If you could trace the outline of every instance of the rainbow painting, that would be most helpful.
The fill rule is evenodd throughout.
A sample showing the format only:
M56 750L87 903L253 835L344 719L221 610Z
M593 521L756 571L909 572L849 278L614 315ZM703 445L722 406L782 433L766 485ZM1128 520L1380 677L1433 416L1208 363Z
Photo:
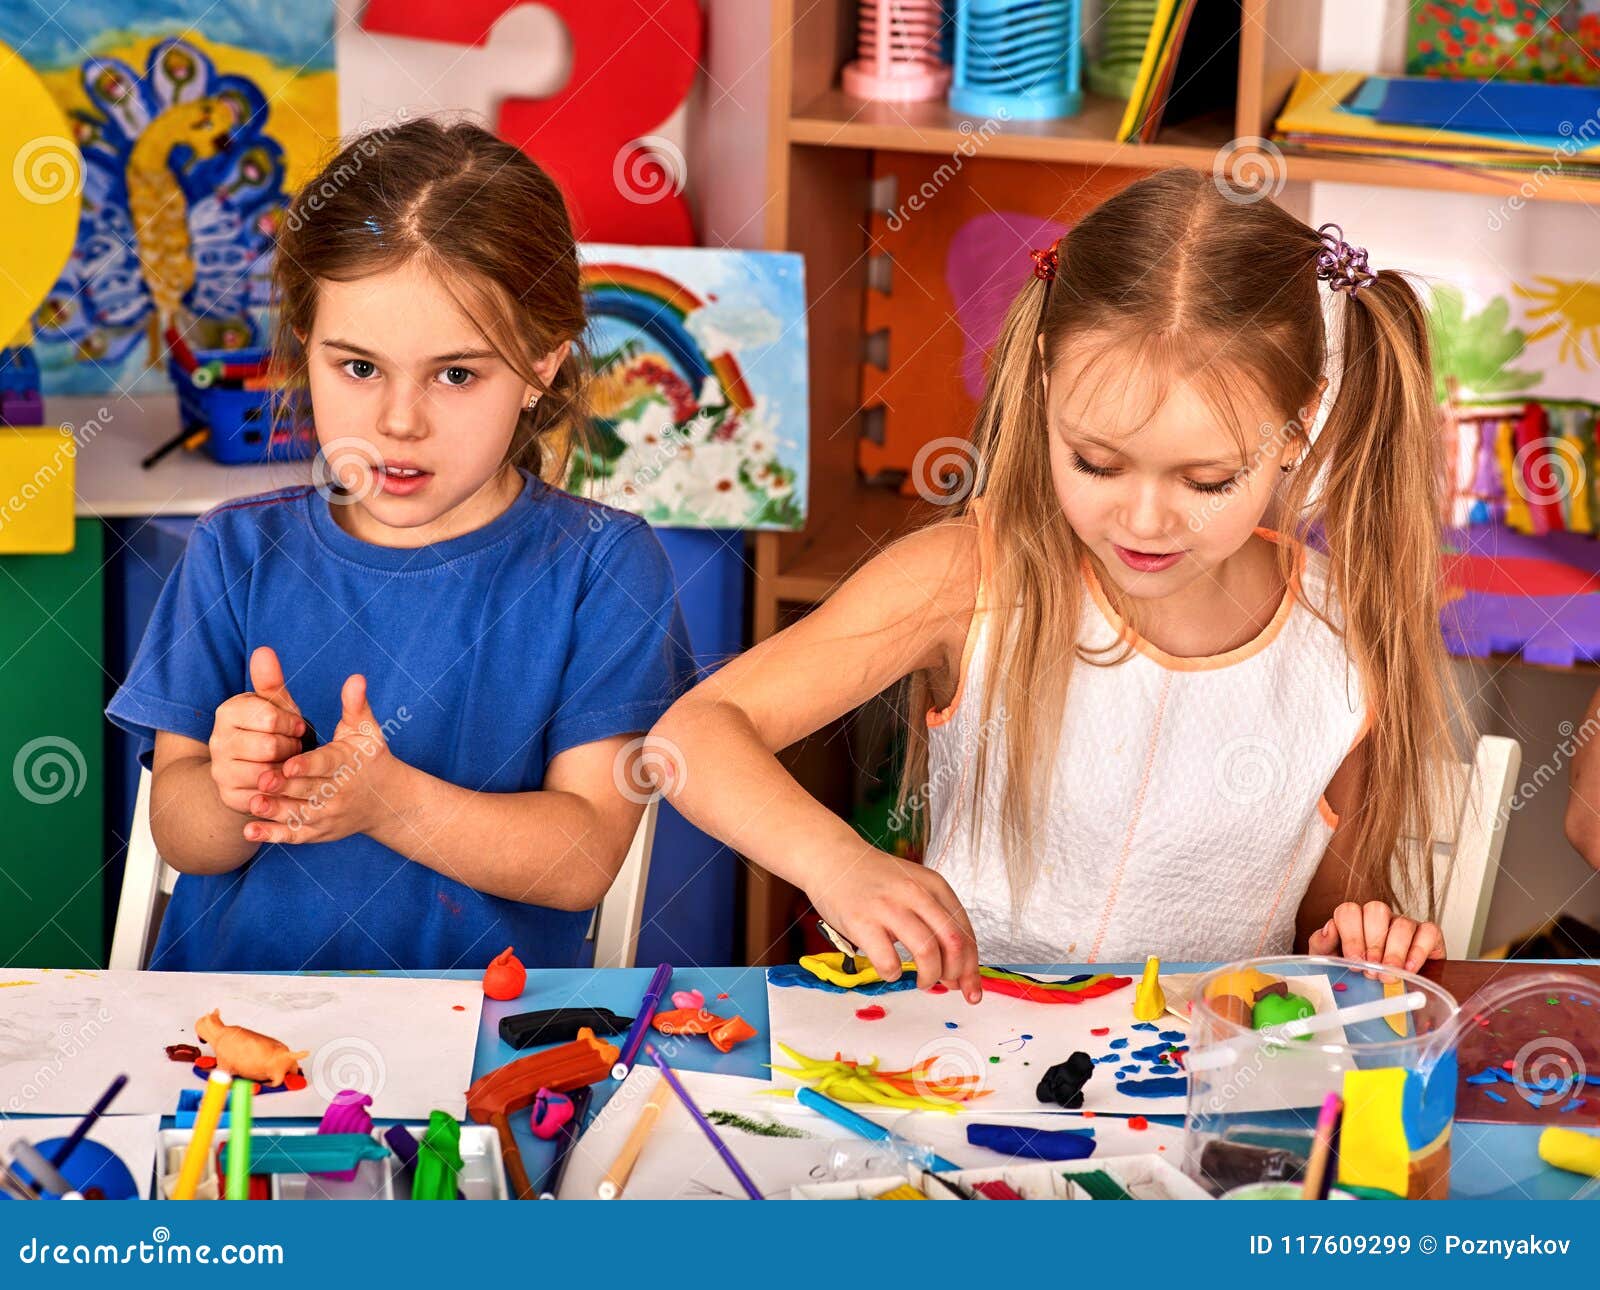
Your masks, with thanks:
M590 317L588 340L595 367L595 435L576 453L568 487L662 526L728 529L798 529L805 520L808 410L805 309L802 258L793 254L695 248L651 248L586 244L581 248L583 281Z

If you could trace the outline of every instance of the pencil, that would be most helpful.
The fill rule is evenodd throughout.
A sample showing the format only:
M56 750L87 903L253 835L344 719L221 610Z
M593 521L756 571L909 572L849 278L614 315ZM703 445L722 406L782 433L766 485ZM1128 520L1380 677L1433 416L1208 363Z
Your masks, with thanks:
M127 1083L129 1077L125 1074L119 1074L96 1103L75 1128L69 1137L58 1146L51 1156L50 1163L58 1169L62 1167L96 1122Z
M1328 1191L1329 1156L1332 1145L1335 1128L1342 1110L1342 1101L1337 1093L1329 1092L1325 1099L1319 1115L1312 1151L1305 1173L1301 1199L1313 1200L1326 1198Z
M795 1090L795 1101L863 1138L878 1141L890 1141L894 1137L890 1130L811 1088L802 1086ZM930 1151L928 1161L929 1169L942 1172L959 1172L962 1167Z
M515 1197L520 1200L536 1199L537 1195L529 1179L507 1115L501 1111L491 1115L491 1123L496 1130L501 1145L503 1164Z
M193 1200L207 1163L212 1140L224 1109L232 1081L224 1071L214 1069L210 1074L172 1196L176 1200Z
M615 1080L624 1080L637 1058L638 1051L647 1034L655 1012L671 978L673 970L671 964L663 963L658 966L647 987L634 1020L625 1038L618 1061L613 1066L612 1075Z
M235 1078L232 1083L230 1103L230 1149L227 1153L225 1198L229 1200L249 1200L250 1180L250 1136L252 1125L252 1104L254 1085L249 1079Z
M713 1127L696 1105L677 1077L653 1044L644 1043L644 1050L659 1068L663 1079L682 1103L743 1188L750 1199L757 1200L765 1198L741 1166Z
M639 1118L598 1187L597 1192L599 1199L611 1200L619 1198L668 1097L672 1091L665 1079L661 1079L642 1109Z

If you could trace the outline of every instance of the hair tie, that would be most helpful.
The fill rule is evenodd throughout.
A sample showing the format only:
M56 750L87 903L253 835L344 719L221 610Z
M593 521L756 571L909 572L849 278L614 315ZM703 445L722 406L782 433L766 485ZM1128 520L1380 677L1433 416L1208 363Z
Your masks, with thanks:
M1059 261L1059 250L1061 239L1059 238L1047 248L1036 249L1029 252L1034 264L1033 272L1035 277L1048 283L1056 279Z
M1318 280L1329 282L1331 290L1345 290L1353 296L1359 289L1377 280L1377 274L1369 268L1367 248L1353 246L1344 239L1341 227L1328 222L1317 229L1322 244L1315 261Z

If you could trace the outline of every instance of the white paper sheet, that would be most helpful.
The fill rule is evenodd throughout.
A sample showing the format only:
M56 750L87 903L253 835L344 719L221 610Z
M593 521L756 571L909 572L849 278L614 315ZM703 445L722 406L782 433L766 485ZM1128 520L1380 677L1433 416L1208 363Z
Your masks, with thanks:
M318 1117L337 1090L353 1086L373 1095L372 1113L379 1118L426 1118L435 1108L463 1117L484 996L474 981L398 978L0 969L0 1114L82 1115L97 1100L116 1073L130 1076L113 1109L117 1114L174 1113L180 1089L204 1087L188 1064L169 1061L163 1049L179 1042L200 1045L193 1031L196 1019L216 1008L226 1023L256 1030L312 1054L301 1063L306 1089L258 1096L256 1117Z
M788 1098L771 1096L774 1084L762 1079L679 1071L677 1076L708 1118L718 1112L805 1135L800 1137L767 1137L725 1122L717 1128L724 1142L766 1197L783 1199L793 1186L844 1179L880 1177L901 1171L903 1159L893 1147L859 1138ZM743 1199L742 1189L676 1097L670 1098L627 1181L624 1199ZM559 1192L561 1199L592 1199L660 1078L654 1067L637 1066L574 1147ZM966 1169L1010 1162L1013 1158L966 1143L966 1126L979 1118L931 1112L905 1112L879 1108L859 1108L878 1124ZM1182 1130L1156 1124L1143 1131L1129 1129L1125 1120L1095 1120L1096 1156L1160 1152L1180 1164ZM1089 1127L1080 1116L1037 1114L1005 1117L1006 1124L1045 1129Z
M968 1005L958 994L905 990L874 995L768 984L769 1026L773 1066L793 1066L778 1043L814 1059L878 1060L879 1069L907 1069L930 1057L935 1059L934 1076L978 1075L987 1094L970 1104L971 1115L1005 1115L1040 1111L1036 1087L1049 1068L1080 1050L1097 1059L1120 1053L1118 1060L1098 1061L1085 1089L1082 1110L1119 1115L1182 1114L1186 1091L1147 1097L1128 1091L1142 1082L1160 1078L1187 1080L1178 1065L1158 1062L1159 1051L1137 1059L1136 1052L1187 1045L1188 1026L1169 1013L1153 1024L1155 1029L1139 1029L1132 1013L1136 984L1078 1004L1035 1003L987 991L978 1006ZM1294 989L1312 999L1320 1013L1336 1007L1330 984L1325 976L1294 977ZM1284 1105L1317 1104L1299 1101L1292 1087L1274 1086L1271 1096L1291 1098ZM875 1005L885 1013L881 1019L863 1020L856 1014ZM1187 988L1188 977L1172 977L1175 993Z
M106 1115L98 1119L87 1135L87 1140L97 1143L118 1156L132 1175L141 1199L150 1199L160 1117L155 1115ZM10 1158L10 1146L17 1138L25 1138L33 1145L67 1137L76 1129L80 1117L24 1117L0 1119L0 1155Z

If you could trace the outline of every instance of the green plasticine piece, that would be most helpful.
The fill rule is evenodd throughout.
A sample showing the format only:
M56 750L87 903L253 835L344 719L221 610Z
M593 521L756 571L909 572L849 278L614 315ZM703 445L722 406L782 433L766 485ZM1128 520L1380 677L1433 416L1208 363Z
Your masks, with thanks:
M391 1155L389 1149L365 1134L280 1135L251 1133L249 1171L251 1175L282 1174L315 1174L341 1172L357 1168L362 1160L383 1160ZM224 1169L229 1143L222 1147Z
M428 1127L419 1143L411 1194L413 1200L451 1200L459 1198L455 1179L463 1164L459 1149L461 1125L446 1112L436 1110L431 1113Z
M1307 998L1293 993L1285 995L1265 995L1257 999L1252 1012L1252 1028L1258 1030L1271 1025L1277 1025L1293 1020L1306 1018L1315 1015L1315 1004ZM1296 1037L1303 1042L1309 1042L1309 1034Z
M1101 1170L1064 1173L1065 1178L1083 1188L1093 1200L1129 1200L1133 1197L1109 1174Z

